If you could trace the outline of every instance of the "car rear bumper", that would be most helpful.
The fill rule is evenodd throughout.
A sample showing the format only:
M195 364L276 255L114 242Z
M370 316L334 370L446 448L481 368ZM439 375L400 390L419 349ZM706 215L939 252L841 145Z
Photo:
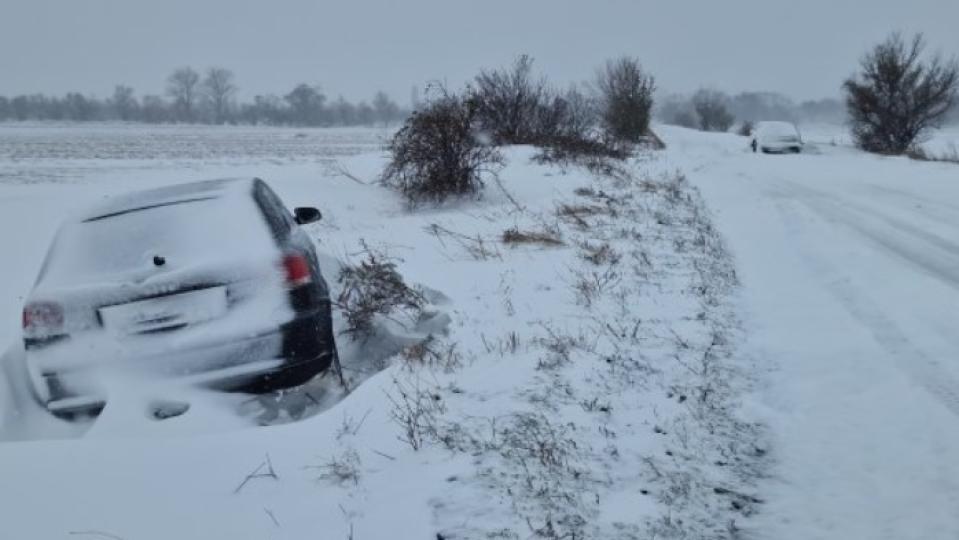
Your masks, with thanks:
M762 151L768 153L778 153L801 152L802 148L802 143L766 143L761 145Z
M265 376L281 371L287 367L287 362L282 359L270 359L250 362L238 365L194 374L176 379L177 384L228 388L245 383L252 378ZM82 412L101 408L105 405L107 398L105 393L94 392L82 395L77 395L52 399L45 404L46 408L53 413L65 414Z
M329 367L334 347L325 336L331 337L329 312L318 311L302 315L278 328L246 336L178 349L131 354L128 350L118 355L116 350L106 347L101 350L66 340L39 349L27 348L27 365L35 397L53 413L67 413L102 408L108 397L111 384L122 384L131 378L147 379L148 383L204 386L229 390L243 387L252 380L297 371L312 376ZM82 355L84 360L70 363L71 355L75 359Z

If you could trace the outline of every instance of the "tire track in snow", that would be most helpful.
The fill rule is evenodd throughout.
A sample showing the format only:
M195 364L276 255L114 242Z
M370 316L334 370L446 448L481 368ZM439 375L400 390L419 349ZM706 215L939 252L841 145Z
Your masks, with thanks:
M890 202L901 203L900 208L915 211L920 208L924 216L949 226L959 228L959 206L944 201L929 199L906 191L879 185L865 185L869 197L879 196Z
M861 233L863 228L848 219L836 218L832 212L824 212L808 199L801 196L790 201L784 200L779 203L778 207L784 219L787 234L795 240L795 244L815 273L824 277L826 288L855 319L868 329L878 344L889 353L899 367L955 415L959 417L959 381L938 367L935 359L916 346L894 321L866 294L861 291L837 266L805 245L802 240L801 219L797 211L790 204L802 204L828 221L837 222ZM959 285L959 277L952 275L953 284Z
M802 203L827 220L850 229L914 266L959 290L959 245L873 208L868 207L789 182L783 182L786 196ZM859 220L850 215L850 211L858 215ZM870 221L880 226L869 226Z

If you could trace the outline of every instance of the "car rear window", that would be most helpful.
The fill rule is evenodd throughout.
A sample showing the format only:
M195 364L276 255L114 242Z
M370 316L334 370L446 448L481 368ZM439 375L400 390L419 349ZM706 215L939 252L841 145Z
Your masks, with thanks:
M40 280L48 284L75 284L118 278L124 275L155 270L154 257L163 257L171 269L235 259L246 259L259 256L270 256L276 249L263 216L250 197L225 195L218 197L200 198L139 207L64 225L59 232L48 257Z

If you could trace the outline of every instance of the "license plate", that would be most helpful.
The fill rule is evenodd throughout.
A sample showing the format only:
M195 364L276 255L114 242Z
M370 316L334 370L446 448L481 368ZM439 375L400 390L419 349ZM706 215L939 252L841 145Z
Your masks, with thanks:
M99 314L105 328L121 333L132 334L166 330L203 322L220 317L227 311L226 287L214 287L204 289L100 308Z

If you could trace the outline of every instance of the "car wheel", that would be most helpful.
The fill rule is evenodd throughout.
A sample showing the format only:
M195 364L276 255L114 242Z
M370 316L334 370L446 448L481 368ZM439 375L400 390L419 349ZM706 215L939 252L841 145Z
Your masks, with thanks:
M51 411L47 409L50 415L60 420L70 422L90 422L96 419L101 413L105 405L101 405L80 411Z

